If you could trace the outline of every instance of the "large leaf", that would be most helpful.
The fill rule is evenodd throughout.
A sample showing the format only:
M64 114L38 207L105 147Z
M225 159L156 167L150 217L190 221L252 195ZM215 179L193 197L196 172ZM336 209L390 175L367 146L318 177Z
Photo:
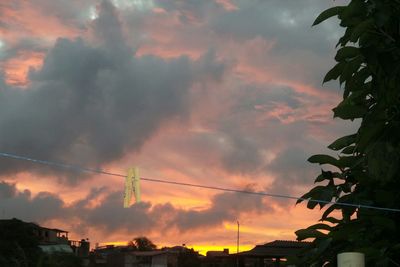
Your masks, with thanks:
M337 224L342 222L343 221L333 217L326 217L325 219L321 219L321 221L325 221L329 222L333 224Z
M368 19L358 24L353 30L350 37L350 41L355 43L359 39L361 35L367 32L367 30L368 30L373 27L373 19Z
M342 173L337 172L327 171L321 170L321 174L315 179L314 183L321 182L325 180L331 181L335 178L343 179L344 178Z
M335 210L340 210L341 208L342 207L336 204L334 204L330 206L326 209L321 218L321 220L325 221L327 217L328 218L331 213Z
M356 147L354 144L353 146L349 146L345 148L340 152L343 154L353 154L355 153L355 149Z
M297 236L297 240L301 241L309 238L321 238L326 236L327 235L315 229L301 229L295 232L295 233Z
M356 57L350 61L346 61L345 65L339 79L340 84L341 84L346 81L346 82L350 79L351 79L354 74L359 70L364 60L364 58L360 56L358 56Z
M359 55L360 54L359 49L360 48L349 46L345 46L347 47L341 47L343 48L339 49L335 57L335 60L338 61L342 61L346 59L353 58Z
M356 134L352 134L352 135L345 136L338 139L327 147L333 150L340 150L354 143L356 140L357 135Z
M313 23L312 26L313 26L317 25L331 17L339 15L339 13L343 10L344 6L337 6L328 9L322 12L316 19Z
M317 163L321 165L325 164L329 164L334 166L338 166L338 160L335 158L331 156L322 154L316 154L318 155L314 155L307 159L311 163Z
M305 194L300 198L297 200L296 204L300 203L304 200L311 198L318 198L315 196L319 196L320 192L325 189L325 186L317 186L313 188L312 188L309 192Z
M332 227L326 224L322 223L319 223L315 224L311 226L310 226L306 229L314 229L319 230L317 229L329 231L333 228Z
M329 81L338 79L338 78L341 74L345 66L346 65L342 62L341 62L337 64L324 76L323 83L325 83Z
M358 118L362 118L366 113L367 112L367 108L366 107L361 105L357 105L348 101L342 101L338 106L333 109L334 115L334 117L338 117L342 119L349 119L353 120Z

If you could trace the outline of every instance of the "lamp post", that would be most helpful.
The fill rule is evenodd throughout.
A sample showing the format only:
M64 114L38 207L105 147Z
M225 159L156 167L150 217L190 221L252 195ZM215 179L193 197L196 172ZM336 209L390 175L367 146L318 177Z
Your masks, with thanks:
M239 253L238 255L239 251L239 236L240 230L239 232L240 226L239 221L237 221L237 267L239 267Z

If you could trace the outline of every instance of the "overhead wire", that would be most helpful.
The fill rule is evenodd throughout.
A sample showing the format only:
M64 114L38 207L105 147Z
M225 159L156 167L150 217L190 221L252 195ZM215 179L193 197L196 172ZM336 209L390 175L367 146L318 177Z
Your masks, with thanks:
M388 208L369 205L341 202L312 199L287 195L278 194L274 194L266 192L245 190L236 189L205 185L199 184L187 183L175 181L142 177L139 179L146 181L158 183L168 184L182 186L215 190L229 192L238 193L268 197L289 199L293 200L302 201L307 201L316 203L329 204L340 206L343 206L376 210L394 212L400 212L400 209ZM45 160L36 159L24 156L17 155L8 153L0 152L0 157L9 158L17 160L21 160L39 164L62 168L73 171L90 173L94 173L113 176L120 177L126 177L126 175L121 174L107 171L100 169L92 169L80 166L57 162Z

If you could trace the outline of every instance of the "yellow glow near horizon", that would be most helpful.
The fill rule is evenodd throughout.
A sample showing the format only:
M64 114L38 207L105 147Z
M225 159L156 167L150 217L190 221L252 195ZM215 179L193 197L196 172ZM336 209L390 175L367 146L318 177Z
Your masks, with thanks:
M208 251L222 251L225 249L229 249L229 254L233 254L237 252L237 248L235 243L235 245L190 245L186 247L195 251L199 252L200 254L205 256ZM126 246L128 242L124 241L115 241L113 242L109 242L99 243L99 246L113 245L116 246ZM246 251L251 249L255 246L251 245L240 245L239 250L239 252ZM159 245L158 248L167 247L171 247L175 245L164 244L166 245Z
M196 245L188 246L188 248L192 248L196 251L203 255L206 255L207 251L223 251L223 249L229 249L229 253L232 254L236 253L237 251L237 249L236 244L234 245L227 245L223 246L217 245ZM240 245L239 250L239 252L246 251L251 249L255 246L249 245Z
M109 245L120 246L125 246L129 243L126 241L116 241L112 242L109 242L99 243L99 246L105 246Z

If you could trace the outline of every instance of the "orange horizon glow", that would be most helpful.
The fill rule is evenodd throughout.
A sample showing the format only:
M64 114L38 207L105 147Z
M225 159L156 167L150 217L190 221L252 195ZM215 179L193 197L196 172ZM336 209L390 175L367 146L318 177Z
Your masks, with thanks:
M192 249L200 254L206 256L207 251L224 251L222 250L227 249L229 250L229 254L236 254L237 252L237 248L236 244L216 245L210 245L202 244L196 245L176 244L172 244L166 243L164 244L157 244L157 248L160 249L166 247L181 246L185 245L184 246L190 249ZM128 242L126 241L112 241L114 242L109 242L99 243L98 245L99 247L104 246L110 245L117 246L127 246ZM254 245L241 245L240 243L239 248L239 252L247 251L250 250L256 246Z

